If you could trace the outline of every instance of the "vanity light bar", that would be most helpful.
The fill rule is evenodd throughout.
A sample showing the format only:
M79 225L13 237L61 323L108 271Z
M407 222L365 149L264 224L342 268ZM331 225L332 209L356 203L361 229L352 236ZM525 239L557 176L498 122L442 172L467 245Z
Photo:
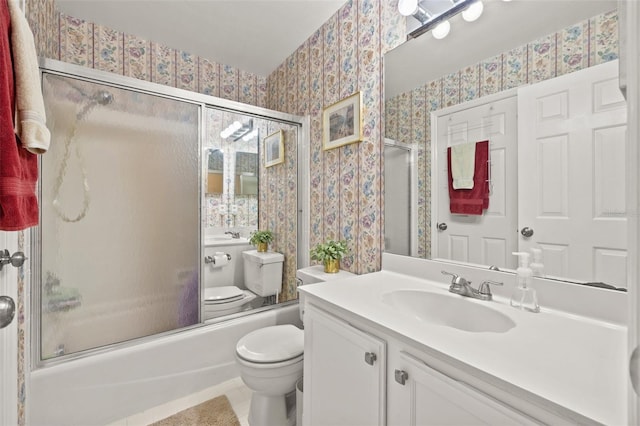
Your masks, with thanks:
M418 28L407 35L407 39L416 38L425 33L433 29L441 23L447 20L456 15L470 6L478 0L460 0L454 4L451 8L434 17L424 24Z
M231 138L234 142L238 140L249 133L253 130L253 120L249 120L246 124L242 124L238 121L235 121L225 129L220 132L220 137L223 139Z

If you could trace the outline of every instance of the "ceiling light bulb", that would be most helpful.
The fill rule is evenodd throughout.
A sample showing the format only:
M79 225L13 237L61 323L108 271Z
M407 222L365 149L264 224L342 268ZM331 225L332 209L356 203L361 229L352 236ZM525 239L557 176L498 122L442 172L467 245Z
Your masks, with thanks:
M418 7L418 0L399 0L398 5L398 9L401 15L405 16L409 16L414 14L416 11Z
M477 1L471 5L461 13L464 20L468 22L472 22L478 19L482 15L483 11L483 1Z
M450 31L450 24L448 20L446 20L436 26L432 31L432 34L434 38L438 39L442 39L446 37L449 33Z

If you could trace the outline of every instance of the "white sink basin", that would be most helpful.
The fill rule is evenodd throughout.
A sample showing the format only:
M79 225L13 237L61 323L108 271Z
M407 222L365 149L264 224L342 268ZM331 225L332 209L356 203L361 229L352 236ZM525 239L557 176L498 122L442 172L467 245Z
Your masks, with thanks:
M503 333L513 328L516 324L512 319L500 312L482 304L491 302L479 302L456 295L440 294L427 291L413 290L396 290L382 294L382 301L405 315L433 324L450 327L469 332L480 332Z

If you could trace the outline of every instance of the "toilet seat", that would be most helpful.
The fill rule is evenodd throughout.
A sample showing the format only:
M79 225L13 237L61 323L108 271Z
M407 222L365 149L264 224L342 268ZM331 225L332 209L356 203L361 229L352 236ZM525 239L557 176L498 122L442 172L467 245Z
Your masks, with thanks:
M239 288L235 286L222 286L218 287L205 288L204 293L205 303L210 304L215 304L226 303L241 299L245 297L244 292Z
M220 287L215 287L205 288L203 293L203 319L207 320L232 314L237 313L250 308L250 303L258 297L249 290L244 290L234 286L224 286Z
M302 358L304 350L304 332L290 323L285 325L269 326L250 332L239 340L236 346L236 354L240 360L254 364L263 364L268 365L293 363Z

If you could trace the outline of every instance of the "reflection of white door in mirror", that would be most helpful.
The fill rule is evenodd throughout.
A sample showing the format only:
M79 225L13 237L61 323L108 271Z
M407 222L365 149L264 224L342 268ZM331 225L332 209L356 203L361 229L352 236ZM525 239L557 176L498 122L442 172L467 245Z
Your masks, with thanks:
M518 166L519 226L533 228L534 234L528 238L519 234L519 249L528 251L532 246L542 249L546 275L560 277L569 277L589 282L602 282L619 287L627 287L627 210L625 173L626 153L626 103L618 87L618 62L613 61L523 88L518 91L518 145L520 153Z
M432 237L434 258L446 259L482 265L494 265L501 268L515 268L515 260L511 253L516 250L518 241L515 231L517 227L517 144L516 92L511 90L432 113L432 123L435 123L432 138L436 147L432 164L437 173L433 183L434 187ZM475 142L489 140L490 186L489 208L480 215L451 214L448 184L447 149L458 144ZM447 226L436 227L436 222Z

